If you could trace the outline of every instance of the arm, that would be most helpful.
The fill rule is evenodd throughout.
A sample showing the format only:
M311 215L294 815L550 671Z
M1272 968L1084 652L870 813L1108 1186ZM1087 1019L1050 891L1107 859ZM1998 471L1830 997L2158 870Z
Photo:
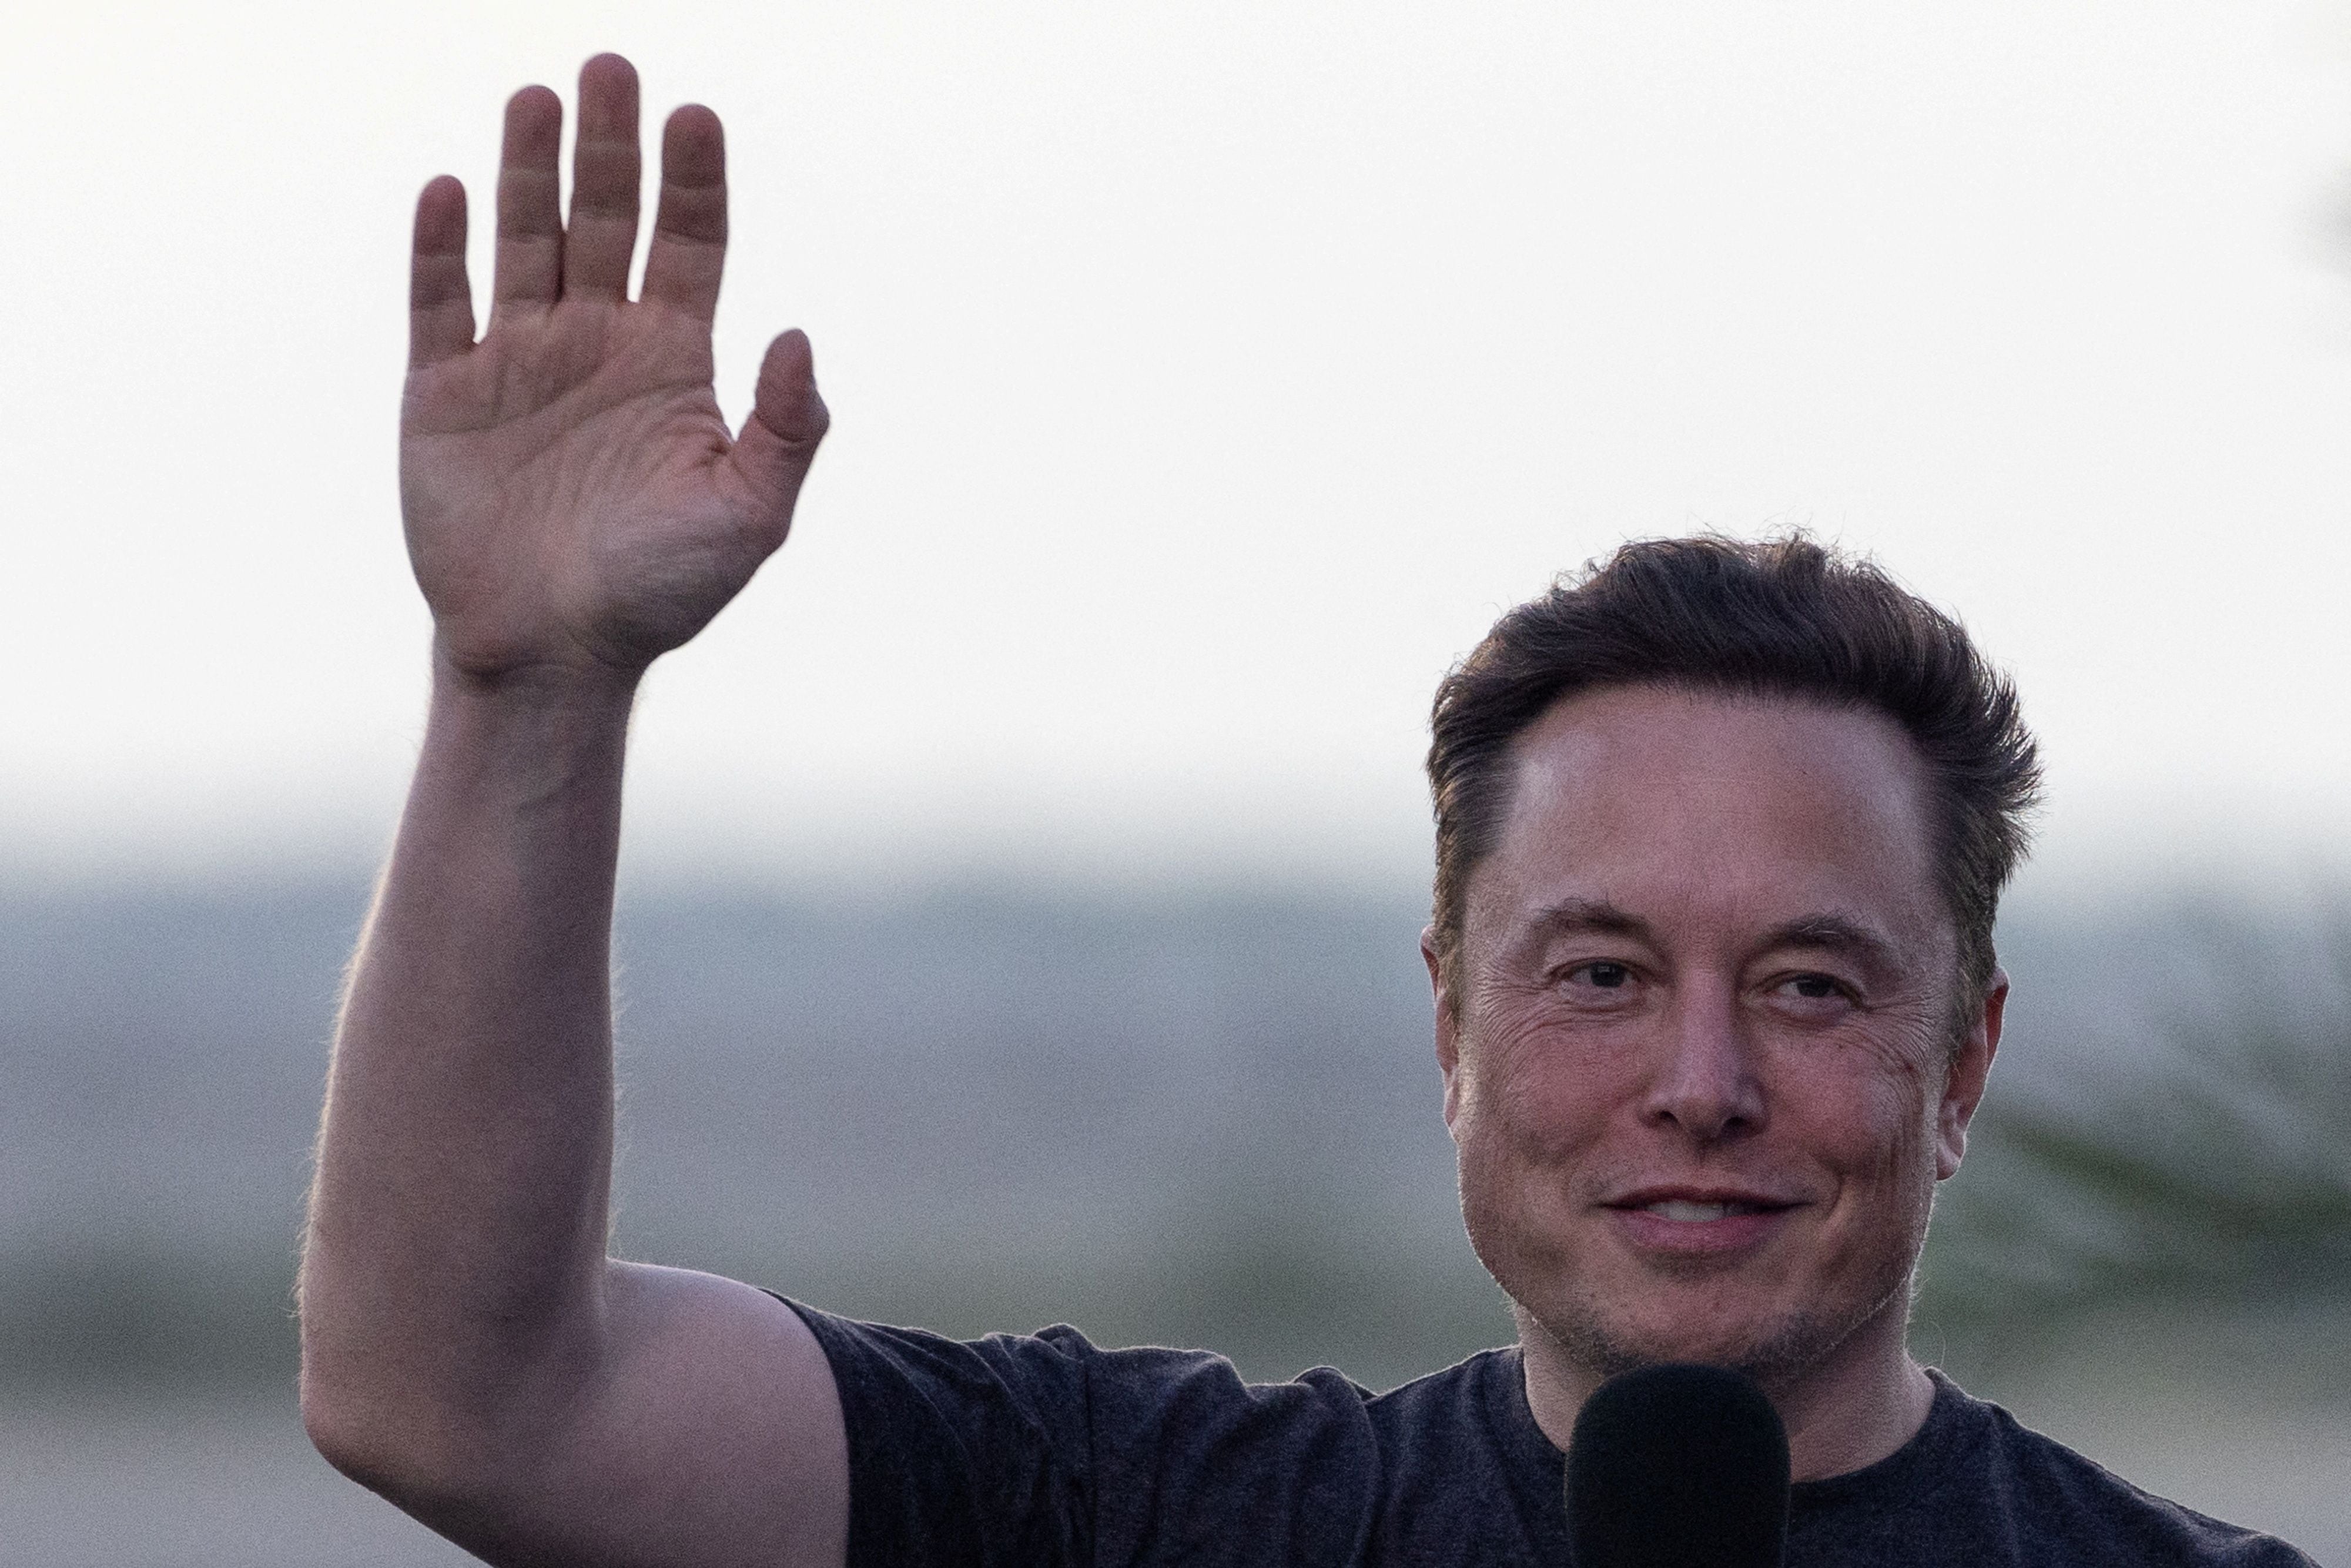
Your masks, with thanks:
M753 417L730 439L712 396L710 343L726 221L721 132L707 110L679 110L664 136L662 193L641 301L625 299L639 179L635 76L623 60L601 56L583 68L573 204L567 230L556 204L559 103L542 88L519 92L507 107L491 328L477 344L465 263L465 195L446 177L425 188L415 218L411 364L402 409L402 491L410 554L434 619L433 702L414 784L356 964L334 1053L302 1272L303 1410L315 1442L336 1465L493 1563L841 1563L845 1550L848 1480L839 1398L821 1352L797 1316L758 1291L705 1275L614 1262L605 1256L612 1121L609 942L627 716L643 668L706 624L785 538L797 492L827 423L803 338L786 333L767 352Z

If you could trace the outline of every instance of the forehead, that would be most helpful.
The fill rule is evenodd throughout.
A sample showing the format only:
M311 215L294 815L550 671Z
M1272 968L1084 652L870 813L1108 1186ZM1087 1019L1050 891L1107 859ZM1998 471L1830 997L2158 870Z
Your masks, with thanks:
M1874 712L1808 701L1634 685L1580 695L1559 702L1514 742L1508 810L1493 849L1471 877L1468 914L1470 928L1520 925L1567 902L1603 901L1647 921L1758 929L1822 915L1865 918L1893 935L1928 939L1948 925L1936 892L1927 771L1913 745L1894 720Z

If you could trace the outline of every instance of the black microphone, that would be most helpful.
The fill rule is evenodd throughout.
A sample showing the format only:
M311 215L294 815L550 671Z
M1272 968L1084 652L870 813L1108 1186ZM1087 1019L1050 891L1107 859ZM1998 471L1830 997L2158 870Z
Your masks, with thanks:
M1574 1568L1782 1568L1789 1511L1790 1458L1784 1428L1772 1405L1752 1380L1734 1371L1700 1365L1664 1364L1627 1372L1607 1381L1585 1402L1574 1424L1566 1462L1565 1499Z

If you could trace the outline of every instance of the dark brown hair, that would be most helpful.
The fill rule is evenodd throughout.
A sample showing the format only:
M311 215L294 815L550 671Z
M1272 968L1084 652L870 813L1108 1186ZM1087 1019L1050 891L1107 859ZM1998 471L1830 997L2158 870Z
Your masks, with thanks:
M1995 967L1992 934L2000 894L2024 855L2040 781L2036 755L2011 683L1984 661L1957 621L1900 587L1872 562L1839 555L1802 536L1755 543L1709 537L1635 542L1506 614L1437 689L1427 765L1437 823L1433 936L1442 972L1456 976L1469 875L1493 849L1512 799L1514 739L1561 699L1604 687L1651 684L1747 695L1793 697L1881 712L1903 727L1927 766L1939 887L1958 932L1962 989L1979 1002Z

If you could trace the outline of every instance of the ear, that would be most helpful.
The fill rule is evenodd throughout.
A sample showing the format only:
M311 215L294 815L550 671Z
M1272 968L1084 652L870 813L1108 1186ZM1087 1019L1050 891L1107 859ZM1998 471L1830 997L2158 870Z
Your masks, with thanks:
M2004 970L1995 967L1980 1012L1971 1022L1968 1036L1949 1067L1938 1110L1938 1180L1947 1180L1959 1169L1965 1152L1967 1131L1982 1097L2001 1032L2010 980Z
M1435 1041L1437 1062L1445 1082L1444 1116L1449 1132L1454 1128L1459 1115L1464 1082L1460 1061L1457 1008L1446 980L1436 945L1434 926L1429 926L1421 933L1420 949L1431 985L1435 1019Z

